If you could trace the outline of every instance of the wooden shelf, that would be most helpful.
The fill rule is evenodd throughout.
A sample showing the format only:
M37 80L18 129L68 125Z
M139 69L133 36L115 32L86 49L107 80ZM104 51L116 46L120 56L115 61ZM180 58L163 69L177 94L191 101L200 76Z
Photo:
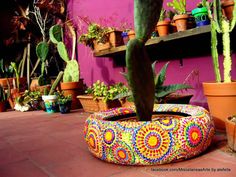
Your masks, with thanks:
M146 42L147 51L149 56L153 61L159 59L163 60L176 59L180 59L188 57L195 57L211 55L211 27L212 26L209 25L191 29L185 31L173 33L163 37L158 37L150 39ZM124 62L126 47L125 45L94 53L94 57L111 57L116 60L123 60L122 62L124 65ZM235 50L235 44L234 40L231 40L232 50L236 51ZM231 35L231 39L234 39L236 35L235 28ZM219 48L222 48L221 43L221 38L219 38Z

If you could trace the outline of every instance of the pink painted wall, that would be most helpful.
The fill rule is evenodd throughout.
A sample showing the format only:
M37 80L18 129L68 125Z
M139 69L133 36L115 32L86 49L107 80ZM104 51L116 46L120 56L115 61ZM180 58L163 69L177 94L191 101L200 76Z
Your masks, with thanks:
M80 17L88 17L90 21L109 26L114 26L120 28L123 23L126 22L131 26L133 26L133 0L122 0L118 1L102 0L68 0L68 15L73 21L75 25L78 29L83 31L86 26L85 23L81 22ZM205 105L206 101L202 91L202 81L214 80L214 77L212 64L212 60L210 56L205 57L197 58L187 58L183 59L183 66L180 66L179 60L172 60L168 68L167 73L166 84L175 83L183 83L184 81L192 71L198 71L199 75L194 77L189 77L188 82L190 84L196 89L188 91L194 94L194 96L191 101L194 104ZM112 58L94 58L91 49L81 44L78 44L78 60L80 64L81 70L81 77L84 78L85 83L89 86L98 79L107 83L122 82L126 82L120 73L125 71L125 67L116 67ZM190 12L194 8L199 1L193 1L187 0L187 8ZM159 64L157 64L157 71L164 65L166 61L159 61ZM233 63L233 67L234 71L233 75L236 76L236 63ZM169 2L171 0L165 0L164 5L166 8L166 2ZM233 60L235 60L236 56L233 54Z

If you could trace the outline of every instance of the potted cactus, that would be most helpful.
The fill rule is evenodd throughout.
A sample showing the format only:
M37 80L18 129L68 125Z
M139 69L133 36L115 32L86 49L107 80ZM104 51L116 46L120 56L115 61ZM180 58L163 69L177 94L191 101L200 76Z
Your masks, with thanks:
M163 7L160 14L159 20L156 26L156 31L158 32L159 36L165 36L169 34L169 29L170 21L168 20L166 20L166 11Z
M176 25L177 29L177 31L185 31L187 28L187 21L189 16L188 15L186 9L186 0L174 0L171 2L167 3L168 6L173 8L174 9L176 13L173 18L174 21Z
M207 0L202 0L202 2L200 3L198 3L197 8L193 9L192 11L192 15L194 16L197 27L203 26L205 25L209 25L210 23L210 21L208 17L208 10L206 6L206 4Z
M229 21L222 13L221 4L221 0L213 0L213 15L210 15L211 25L211 45L212 45L211 49L213 62L214 70L216 81L210 82L204 82L203 84L204 94L206 95L209 108L211 113L215 120L216 128L220 129L225 131L225 120L230 116L236 114L235 106L236 104L236 82L231 78L232 60L231 56L230 39L230 33L234 29L236 21L236 7L234 7L233 18ZM224 58L223 65L223 77L221 77L218 58L217 37L219 33L222 38L223 54Z
M50 113L54 113L58 111L57 96L58 95L54 94L56 90L56 89L60 83L60 82L62 79L63 75L63 71L60 71L56 79L53 83L48 94L46 91L48 90L46 88L45 91L44 95L42 95L42 98L45 104L46 112Z
M59 25L55 25L50 28L49 33L50 38L51 42L55 44L57 48L59 54L62 59L66 62L66 66L64 70L63 80L60 85L61 86L61 90L63 91L65 95L71 95L72 97L72 105L71 109L76 109L81 107L80 103L76 96L82 94L83 92L83 79L80 79L80 70L79 65L75 57L76 40L76 36L75 31L72 25L73 24L68 23L67 25L70 32L71 33L73 42L72 53L71 57L70 58L66 47L63 41L63 30L61 26Z

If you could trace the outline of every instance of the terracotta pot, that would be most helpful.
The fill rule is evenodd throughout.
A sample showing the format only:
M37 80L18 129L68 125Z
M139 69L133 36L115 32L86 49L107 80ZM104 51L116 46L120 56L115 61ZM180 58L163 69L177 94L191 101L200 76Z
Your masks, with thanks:
M117 47L123 45L124 45L123 39L121 35L122 33L122 31L114 30L112 31L110 31L109 34L109 41L111 45L111 47Z
M15 105L15 101L17 97L22 96L20 95L24 92L20 92L19 89L11 89L11 93L9 99L8 100L11 108L14 109Z
M156 32L158 32L159 36L165 36L169 34L169 27L170 21L159 21L156 26Z
M234 2L233 0L223 0L225 1L221 1L223 2L221 3L224 15L226 16L228 20L231 20L233 16Z
M170 25L170 33L174 33L177 32L177 28L175 22L171 22Z
M0 85L2 85L6 90L8 87L7 81L8 79L11 88L13 88L13 79L15 78L0 78ZM19 78L20 86L20 91L23 91L27 89L27 78L25 77L21 77Z
M189 16L186 14L182 14L180 15L175 15L173 19L175 22L177 29L177 31L183 31L187 30L187 21Z
M0 100L0 112L5 112L6 110L6 101L2 101L2 103Z
M226 133L228 142L228 146L234 151L236 151L236 122L231 121L232 117L228 117L230 118L227 118L225 123L226 129Z
M105 42L107 43L102 43L97 41L93 41L94 47L94 51L97 52L104 50L110 49L111 47L111 45L109 41Z
M80 102L77 98L77 96L83 94L84 92L84 90L83 79L80 79L79 82L61 82L60 85L61 89L64 93L64 95L71 95L72 97L72 103L71 107L72 111L74 109L82 108L82 106Z
M135 37L135 31L134 30L130 30L128 33L129 40L136 38Z
M235 110L236 100L236 82L226 83L205 82L204 82L203 87L204 93L207 98L207 100L210 112L213 117L215 123L216 129L223 131L225 131L225 122L228 117L236 114L236 108Z

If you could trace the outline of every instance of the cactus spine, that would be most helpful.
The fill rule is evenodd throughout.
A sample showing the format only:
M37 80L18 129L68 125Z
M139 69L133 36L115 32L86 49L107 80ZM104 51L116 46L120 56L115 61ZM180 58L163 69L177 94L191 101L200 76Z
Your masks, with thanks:
M78 62L74 59L70 59L65 45L62 40L63 40L63 31L60 25L55 25L51 27L49 31L50 40L55 44L56 44L58 52L61 58L67 63L64 72L63 78L63 82L78 82L80 77L80 72Z
M126 63L128 71L128 82L131 88L133 95L136 108L137 116L138 120L143 121L150 121L152 116L154 100L154 94L155 90L154 79L150 60L148 57L145 46L145 42L147 41L151 34L154 29L159 17L162 6L162 0L145 0L147 1L139 0L134 0L134 10L135 28L136 38L130 41L127 46L126 53Z
M221 82L221 77L219 69L218 53L217 46L218 41L217 40L217 33L222 33L223 51L224 60L223 64L224 68L224 82L229 83L227 82L231 82L231 74L230 74L232 67L232 60L230 52L230 34L234 28L235 27L236 19L236 6L234 6L233 15L233 19L231 20L226 19L226 17L222 15L221 2L220 0L214 0L213 5L213 16L209 13L208 13L211 20L211 35L212 51L212 55L214 68L216 80L216 82ZM208 10L210 13L210 9L209 4L207 1ZM236 2L235 0L233 1Z

